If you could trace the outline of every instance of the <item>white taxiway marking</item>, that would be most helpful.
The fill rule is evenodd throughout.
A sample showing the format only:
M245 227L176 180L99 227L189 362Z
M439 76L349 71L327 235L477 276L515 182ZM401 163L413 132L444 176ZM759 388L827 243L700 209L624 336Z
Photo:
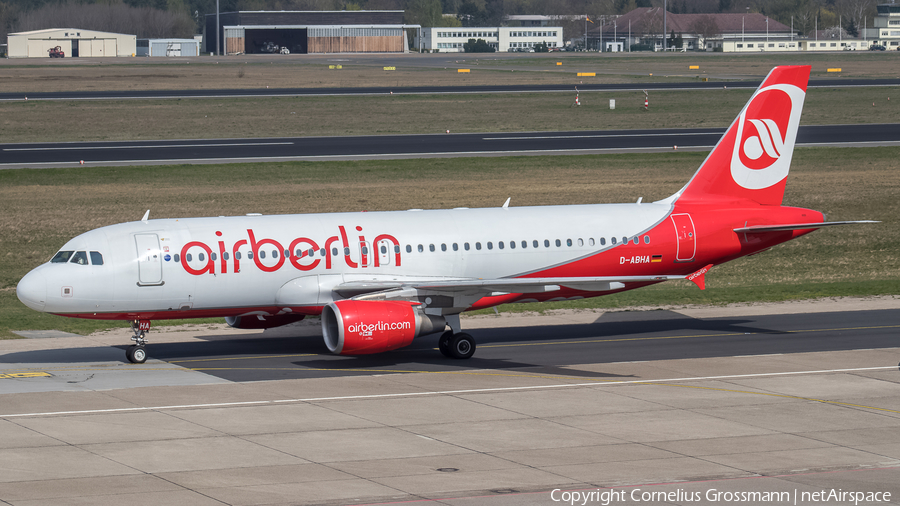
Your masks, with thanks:
M2 151L56 151L79 150L116 149L133 149L156 148L177 148L200 147L224 147L247 146L289 145L295 144L292 142L249 142L247 143L220 143L198 144L174 144L119 146L83 146L61 147L45 147L23 148L6 148Z
M870 371L895 369L897 365L876 367L820 370L711 376L600 382L510 387L422 392L412 392L388 394L372 394L368 395L289 399L258 401L247 401L227 403L217 403L105 409L72 411L45 412L6 414L0 414L0 419L43 416L92 414L145 411L156 411L182 409L195 409L291 403L351 400L409 397L473 394L481 393L564 388L599 387L633 384L647 384L695 381L768 377Z

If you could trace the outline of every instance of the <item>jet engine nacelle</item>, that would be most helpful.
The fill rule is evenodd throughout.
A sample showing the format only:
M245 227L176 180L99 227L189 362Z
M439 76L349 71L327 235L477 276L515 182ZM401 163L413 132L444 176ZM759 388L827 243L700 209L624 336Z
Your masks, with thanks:
M226 323L232 327L242 329L264 329L277 327L301 321L305 315L291 314L283 314L281 315L260 316L254 315L233 316L225 317Z
M343 300L330 303L323 308L322 317L322 327L325 344L332 353L344 355L358 355L379 353L396 349L409 345L414 338L443 330L446 324L444 317L427 315L417 308L417 303L397 301L374 301Z

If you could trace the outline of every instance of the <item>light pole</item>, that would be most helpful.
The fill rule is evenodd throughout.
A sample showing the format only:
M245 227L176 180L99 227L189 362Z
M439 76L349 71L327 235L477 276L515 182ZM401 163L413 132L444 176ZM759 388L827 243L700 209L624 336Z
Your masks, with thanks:
M664 18L663 41L663 48L664 52L666 51L667 43L666 44L667 24L667 0L664 0Z

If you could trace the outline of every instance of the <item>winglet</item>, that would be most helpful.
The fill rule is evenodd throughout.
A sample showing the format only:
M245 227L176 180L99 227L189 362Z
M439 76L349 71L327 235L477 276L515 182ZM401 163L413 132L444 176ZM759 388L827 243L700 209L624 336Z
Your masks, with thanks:
M705 290L705 275L713 266L712 263L689 275L684 278L695 283L701 290Z
M511 197L509 197L502 206L502 208L507 209L510 203L511 199Z
M145 213L141 219L141 221L145 223L148 221L149 217L150 210L148 209Z

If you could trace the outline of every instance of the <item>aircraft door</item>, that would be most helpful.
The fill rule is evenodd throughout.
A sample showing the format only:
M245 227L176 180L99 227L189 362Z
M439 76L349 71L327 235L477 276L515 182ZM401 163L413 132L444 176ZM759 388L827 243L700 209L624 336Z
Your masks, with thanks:
M688 262L693 261L696 251L696 237L693 221L689 214L674 214L670 217L675 228L677 246L676 259L677 262Z
M137 255L139 275L138 286L154 286L163 284L162 275L162 261L158 238L157 234L135 234L136 249Z

